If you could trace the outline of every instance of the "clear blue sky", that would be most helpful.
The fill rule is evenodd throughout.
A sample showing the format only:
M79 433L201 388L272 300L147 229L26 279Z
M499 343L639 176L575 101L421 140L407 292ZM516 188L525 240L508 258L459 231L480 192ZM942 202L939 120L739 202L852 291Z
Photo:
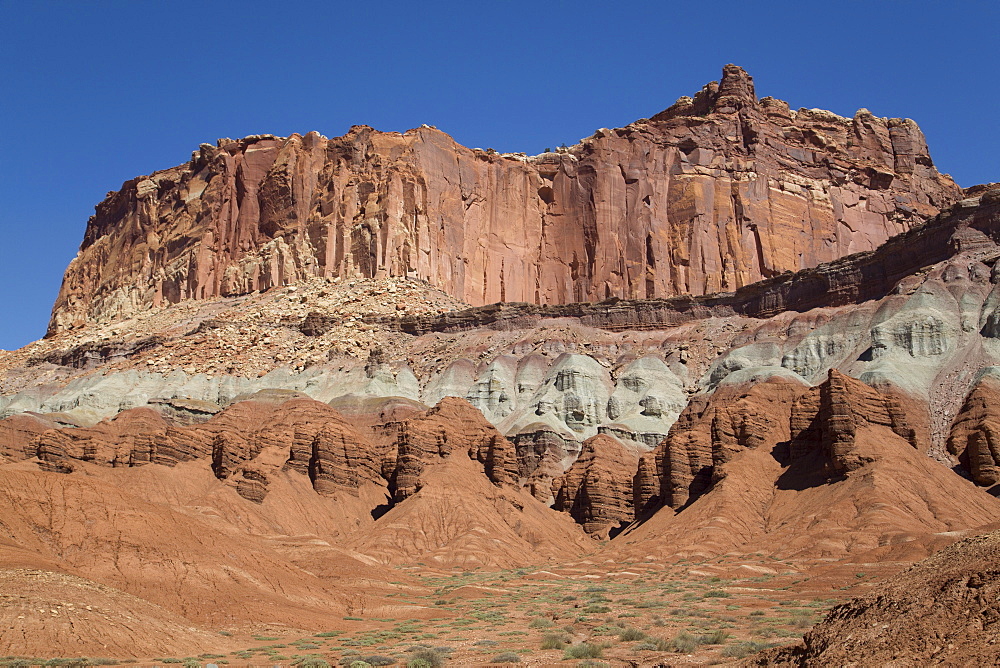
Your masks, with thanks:
M862 106L881 116L914 118L926 133L936 165L964 186L1000 180L998 2L745 2L543 2L344 2L90 1L0 0L0 127L5 135L0 167L0 348L13 349L42 336L65 266L75 254L94 205L127 179L185 162L200 143L251 134L319 131L328 136L342 135L353 123L400 131L426 123L436 125L465 145L533 153L653 114L719 76L724 63L738 63L754 76L758 94L785 98L793 107L821 107L848 116Z

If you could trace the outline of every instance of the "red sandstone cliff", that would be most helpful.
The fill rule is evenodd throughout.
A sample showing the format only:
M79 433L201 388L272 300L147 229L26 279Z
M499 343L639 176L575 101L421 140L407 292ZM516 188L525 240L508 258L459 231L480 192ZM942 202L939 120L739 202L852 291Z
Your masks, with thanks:
M67 270L48 330L53 334L93 320L113 320L152 306L250 292L312 276L414 276L472 304L517 301L551 304L618 297L643 298L730 290L784 271L801 269L876 246L959 198L959 187L933 168L921 130L910 120L877 118L862 109L851 120L818 110L793 111L774 98L757 99L750 76L730 64L720 80L652 117L615 130L603 129L569 149L535 156L505 155L462 147L441 131L425 126L399 135L357 126L344 136L327 140L316 132L283 138L266 135L202 145L187 164L128 181L99 205L88 226L80 252Z

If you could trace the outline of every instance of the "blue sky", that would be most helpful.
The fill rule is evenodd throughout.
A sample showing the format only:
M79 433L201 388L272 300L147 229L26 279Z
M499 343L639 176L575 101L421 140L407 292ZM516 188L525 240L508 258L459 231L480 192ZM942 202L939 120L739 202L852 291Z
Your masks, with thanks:
M353 123L400 131L426 123L436 125L465 145L533 153L653 114L719 76L724 63L739 63L754 76L758 94L785 98L793 107L821 107L848 116L861 106L880 116L914 118L924 130L937 166L964 186L1000 180L1000 133L997 128L1000 82L996 29L1000 2L634 2L296 2L189 2L0 0L0 126L4 133L0 179L0 348L13 349L42 336L65 266L75 254L94 205L125 180L184 162L200 143L251 134L319 131L328 136L342 135Z

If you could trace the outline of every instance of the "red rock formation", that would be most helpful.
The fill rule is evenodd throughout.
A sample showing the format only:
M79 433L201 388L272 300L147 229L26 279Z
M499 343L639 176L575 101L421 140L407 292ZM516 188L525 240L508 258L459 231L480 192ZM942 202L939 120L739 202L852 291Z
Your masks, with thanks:
M17 416L0 421L0 454L14 460L37 458L44 470L68 473L74 470L76 460L112 467L137 466L153 463L173 466L180 462L198 459L209 460L214 475L221 480L229 481L243 497L260 503L266 495L270 475L284 466L308 475L318 493L329 493L341 489L354 490L367 481L384 484L379 475L381 459L378 448L327 405L308 399L295 399L277 405L262 401L243 401L231 406L203 424L186 427L173 427L153 410L145 408L128 410L91 428L56 429L42 418Z
M564 305L494 304L435 315L412 316L383 323L417 335L432 331L452 331L487 326L499 329L530 325L544 318L578 318L583 325L613 330L660 329L706 318L738 315L766 319L785 311L805 312L815 308L856 304L883 298L897 291L901 283L927 267L967 252L985 258L996 252L1000 241L1000 189L984 191L977 188L979 195L964 200L922 225L891 238L874 251L859 253L811 268L761 281L730 292L695 297L689 296L659 299L624 300L612 299L597 303L577 303ZM991 319L987 324L992 329L997 323Z
M39 435L57 426L54 422L44 417L25 414L18 414L0 421L0 457L14 461L18 461L34 457L38 447L33 444Z
M313 439L308 474L316 492L325 493L346 488L356 490L363 483L380 481L380 462L375 448L364 440L358 432L344 422L328 421Z
M567 438L546 425L540 423L525 426L521 432L511 437L516 450L520 478L535 498L547 504L553 502L552 480L563 474L563 462L569 457L575 457L578 453L580 446L578 442Z
M379 452L369 439L326 404L305 398L296 398L276 404L259 401L246 401L235 404L207 422L189 430L209 434L213 445L213 469L219 479L228 479L243 497L258 502L263 500L272 475L284 467L309 476L314 489L323 495L345 490L355 493L363 483L384 484L379 475Z
M791 429L790 453L792 461L815 454L820 454L828 473L838 475L855 470L874 460L879 455L866 446L857 437L860 430L872 427L886 427L907 441L916 449L921 449L916 430L911 426L900 401L832 368L827 381L809 391L796 402L790 419Z
M615 439L601 433L584 441L582 450L578 459L563 476L552 482L555 499L554 508L568 513L589 533L596 538L607 538L611 530L634 520L633 499L633 480L639 456Z
M636 518L640 520L653 513L663 505L662 494L663 449L658 447L652 451L641 456L637 468L633 483L633 506Z
M877 390L834 369L823 384L812 388L781 379L774 379L749 387L723 385L711 395L694 397L664 440L654 451L643 456L635 478L635 507L638 515L648 514L662 505L680 509L703 494L726 476L726 463L745 449L773 449L786 442L791 462L814 456L827 475L845 474L874 460L879 453L865 445L871 438L857 439L859 432L886 427L921 452L926 450L926 426L914 428L920 422L907 416L921 408L899 393Z
M187 164L129 181L99 205L88 226L79 255L68 267L49 327L52 334L94 320L117 319L156 305L250 292L312 276L415 276L475 305L511 300L549 304L617 298L649 298L730 290L779 273L801 269L875 246L956 200L960 189L933 168L922 133L911 120L877 118L861 109L852 120L817 110L790 111L785 102L756 98L751 78L737 66L726 66L721 80L653 117L616 130L603 129L567 150L530 157L463 148L443 133L427 126L398 135L357 125L344 137L327 139L314 132L285 138L263 135L202 145Z
M0 456L17 460L37 457L43 470L72 473L79 461L114 467L140 466L151 463L173 466L182 461L206 459L217 478L228 482L244 497L259 503L265 498L271 475L284 468L308 475L315 491L326 495L346 490L355 494L364 483L388 484L397 502L420 490L424 466L458 454L479 463L487 479L496 484L516 485L519 480L519 464L515 447L466 401L450 396L426 412L376 428L374 436L358 429L327 405L310 399L294 399L280 403L250 400L234 404L202 424L185 427L170 426L154 409L131 409L88 429L54 429L41 418L19 416L0 421Z
M660 504L679 509L703 493L724 476L723 466L738 452L745 449L772 446L789 438L789 418L794 400L806 390L802 385L779 379L774 379L748 388L744 386L723 386L711 395L694 397L673 427L665 440L651 453L645 454L636 479L636 507L639 512L648 512L656 507L658 494ZM654 471L658 473L660 480L656 482Z
M28 458L37 456L43 469L52 471L69 472L74 470L73 460L85 461L105 466L117 467L130 466L160 459L169 459L171 465L183 460L206 454L202 447L193 452L183 447L178 448L168 436L169 426L157 412L146 407L124 411L110 420L106 420L91 428L69 429L53 429L40 434L25 451Z
M949 452L957 457L960 463L976 483L983 486L989 486L1000 483L1000 381L987 376L982 379L970 393L952 426L947 445Z
M484 418L482 414L465 400L447 396L425 414L397 423L395 436L396 452L391 473L387 475L395 502L401 501L417 492L422 486L421 475L426 464L460 453L483 464L486 475L495 484L516 483L518 479L518 464L514 446Z

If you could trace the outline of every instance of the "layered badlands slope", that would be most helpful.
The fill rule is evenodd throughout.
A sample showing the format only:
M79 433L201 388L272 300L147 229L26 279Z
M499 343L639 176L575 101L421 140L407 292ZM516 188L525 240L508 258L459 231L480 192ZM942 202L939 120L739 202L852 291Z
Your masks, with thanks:
M446 396L464 397L515 443L551 453L544 467L551 478L561 475L587 439L602 432L643 453L662 441L690 398L728 384L778 375L808 383L820 382L834 366L873 385L889 384L923 404L911 418L927 425L927 448L934 457L965 456L966 443L948 442L952 422L970 388L997 363L997 278L994 270L1000 234L1000 199L993 190L960 202L936 218L875 250L719 295L542 307L481 308L437 315L454 302L422 284L406 281L333 282L322 279L262 294L213 302L188 302L119 323L56 336L2 356L0 414L59 413L54 419L89 424L125 409L150 405L183 419L206 419L236 398L269 388L297 391L321 401L363 405L367 398L395 396L430 407ZM398 306L425 316L393 316ZM539 499L549 500L547 483L536 488Z
M314 132L285 138L263 135L202 145L187 164L131 180L101 203L90 221L79 253L68 269L51 317L50 335L96 321L108 322L180 300L234 296L315 277L369 278L414 276L472 305L506 301L552 304L610 298L647 298L730 290L785 271L794 271L874 247L959 199L959 187L935 170L920 129L910 120L879 118L862 109L851 120L818 110L791 111L783 101L756 97L752 80L740 67L728 65L721 78L655 116L616 130L603 129L568 149L532 156L464 148L440 131L426 126L399 135L356 126L345 136L328 139Z
M434 568L509 568L581 557L655 562L676 557L763 554L805 564L868 557L905 560L1000 519L1000 502L988 492L999 482L1000 189L964 192L935 171L916 125L859 112L852 120L756 97L747 73L728 65L721 82L653 117L535 157L465 149L431 127L396 135L355 127L346 137L255 137L203 147L188 164L131 181L99 206L55 306L48 339L0 356L0 595L38 606L0 621L0 642L19 653L82 648L83 636L133 639L130 654L216 650L205 630L323 629L332 616L429 616L429 610L388 596L421 588L396 567L421 563ZM105 607L81 612L80 591Z
M388 598L425 591L418 582L382 564L427 562L439 567L519 567L584 552L592 542L570 518L549 508L514 484L517 468L513 445L492 428L475 409L459 399L447 399L432 411L385 410L364 420L346 419L326 405L305 398L279 402L261 397L233 405L206 423L189 427L171 424L150 409L129 410L92 428L49 429L52 425L24 416L0 422L0 596L6 602L0 638L7 653L26 655L94 653L137 656L192 654L248 642L250 633L328 630L346 617L441 617L441 611Z

